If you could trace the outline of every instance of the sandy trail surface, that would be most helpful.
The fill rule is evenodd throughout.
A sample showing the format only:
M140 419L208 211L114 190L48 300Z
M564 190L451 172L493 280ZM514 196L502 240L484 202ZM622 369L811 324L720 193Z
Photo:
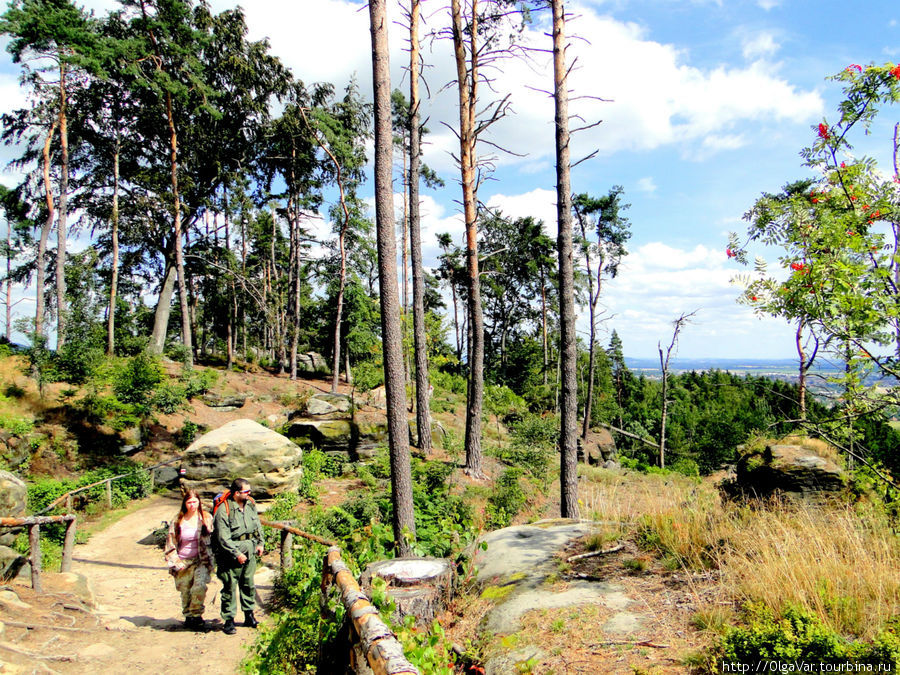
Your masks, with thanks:
M205 614L208 628L202 632L184 630L179 597L164 563L161 549L152 532L176 515L180 500L156 495L135 511L75 547L72 571L86 576L93 591L95 607L89 612L79 609L80 603L66 593L35 595L28 586L11 586L28 608L0 605L0 622L7 622L3 643L21 651L0 650L0 659L23 669L11 672L48 672L71 673L97 672L140 673L162 672L189 675L235 673L257 631L239 625L236 636L224 635L218 612L221 584L215 577L208 588ZM258 618L263 621L275 571L260 564L256 578ZM10 624L29 624L38 628L27 628ZM239 611L238 623L244 618Z

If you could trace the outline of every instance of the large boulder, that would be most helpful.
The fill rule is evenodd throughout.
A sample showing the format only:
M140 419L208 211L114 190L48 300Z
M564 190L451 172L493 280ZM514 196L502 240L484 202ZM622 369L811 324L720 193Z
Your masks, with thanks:
M735 486L741 492L764 496L780 493L816 494L840 491L846 486L847 478L846 472L832 460L823 457L808 449L798 445L771 445L762 450L758 450L745 453L737 462Z
M351 406L351 400L349 396L340 394L332 394L323 392L315 394L308 399L306 405L306 411L308 415L316 416L331 415L350 412Z
M185 479L189 485L208 495L216 494L226 487L234 478L241 477L249 480L256 494L263 497L270 497L281 492L296 491L302 472L302 448L284 436L249 419L240 419L228 423L198 438L187 449L184 454Z
M14 475L6 471L0 471L0 516L20 518L26 516L26 506L27 488L25 483ZM4 529L0 531L0 545L11 546L16 538L17 531Z
M324 420L320 419L294 418L285 431L288 437L302 444L309 444L324 452L341 455L352 461L373 456L377 447L387 441L387 423L383 417L357 416L354 420L342 419Z
M0 546L0 581L6 582L19 577L26 578L30 578L30 563L26 558L16 551L6 546Z
M303 370L311 372L316 372L327 371L328 365L322 355L313 351L297 354L298 366Z

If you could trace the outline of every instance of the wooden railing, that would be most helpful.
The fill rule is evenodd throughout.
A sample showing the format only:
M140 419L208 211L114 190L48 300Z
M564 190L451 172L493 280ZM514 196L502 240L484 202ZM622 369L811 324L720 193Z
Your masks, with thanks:
M381 618L379 613L359 586L355 578L341 558L340 548L332 541L302 531L285 522L260 519L263 525L281 531L281 566L283 571L292 565L293 536L299 536L329 547L323 562L322 593L326 596L333 585L338 588L344 608L351 620L354 647L364 658L375 675L420 675L419 670L405 658L402 646L391 629Z
M4 517L0 518L0 527L12 528L27 527L29 531L29 560L31 567L31 574L32 588L39 593L43 591L40 577L42 569L40 539L40 525L64 522L67 523L64 541L61 565L61 572L67 572L71 570L72 557L76 531L76 515L72 514L54 516L35 516L20 518Z

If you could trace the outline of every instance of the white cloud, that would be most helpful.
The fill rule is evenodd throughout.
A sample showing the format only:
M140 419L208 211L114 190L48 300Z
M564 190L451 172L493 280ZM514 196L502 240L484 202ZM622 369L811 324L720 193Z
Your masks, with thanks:
M781 0L758 0L757 4L761 8L766 11L773 9L781 5Z
M488 199L487 206L493 209L499 209L506 216L513 218L520 218L531 217L544 222L544 232L555 235L557 216L557 198L555 190L538 188L526 193L517 195L495 194Z
M646 193L653 193L657 190L657 186L653 177L644 177L639 179L636 184L637 190Z
M749 36L744 39L743 46L743 55L745 59L752 60L774 55L780 49L780 45L777 44L772 33L764 32L753 36Z
M750 308L737 305L735 300L740 291L730 282L736 270L729 266L723 252L701 245L688 249L679 249L660 242L652 242L639 247L622 260L618 277L607 282L602 300L610 317L606 328L615 328L624 341L626 353L634 356L653 357L658 342L668 343L672 333L672 321L681 314L697 310L697 314L681 337L679 353L685 357L744 356L750 358L783 357L790 352L790 329L782 320L756 318Z

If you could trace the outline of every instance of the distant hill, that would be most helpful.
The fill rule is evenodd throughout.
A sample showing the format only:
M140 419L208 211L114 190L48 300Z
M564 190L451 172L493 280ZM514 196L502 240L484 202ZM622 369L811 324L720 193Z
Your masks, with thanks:
M670 372L719 370L759 375L785 375L796 374L798 365L797 358L781 359L739 359L735 358L717 359L702 359L674 358L670 365ZM631 370L644 373L649 376L660 371L659 359L625 357L626 364ZM815 365L814 370L819 372L836 371L842 368L841 364L830 363L819 359Z

